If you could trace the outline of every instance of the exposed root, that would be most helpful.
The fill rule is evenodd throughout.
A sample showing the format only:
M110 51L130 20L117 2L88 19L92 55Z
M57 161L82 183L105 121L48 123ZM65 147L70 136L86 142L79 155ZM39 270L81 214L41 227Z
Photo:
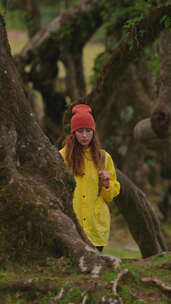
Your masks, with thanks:
M36 282L31 279L27 280L24 280L14 281L6 283L1 283L0 286L0 291L9 291L7 290L16 291L36 291L47 292L51 290L52 288L47 283L45 284Z
M64 292L64 288L61 288L59 292L54 298L53 300L56 302L59 300L61 300L62 296L63 298Z
M122 262L122 260L117 257L107 254L103 254L100 256L104 259L108 266L113 267L115 270Z
M166 269L171 270L171 261L169 261L159 266L159 268L164 269Z
M82 255L78 260L78 266L82 273L90 273L91 277L94 278L98 278L101 273L106 269L110 267L110 268L115 269L120 265L122 261L118 258L111 255L104 254L100 254L97 250L88 246L86 246L86 248L85 255Z
M126 274L130 271L128 269L124 269L120 272L119 272L115 280L114 279L112 290L115 295L117 295L117 289L119 280Z
M102 265L95 264L91 272L91 277L94 278L98 278L101 270L102 269Z
M86 265L85 257L83 256L81 257L80 258L79 263L79 267L82 273L83 272L87 272L88 268Z
M86 304L86 303L88 299L88 295L86 293L83 297L81 304Z
M171 294L171 286L166 284L166 283L163 282L156 278L150 277L145 277L140 280L143 282L148 283L152 283L158 287L159 287L162 292Z
M105 295L102 299L102 303L107 304L124 304L121 298L119 297L112 298L112 297L107 298Z
M166 255L171 251L168 250L166 251L162 251L158 253L143 259L145 261L147 261L157 257L162 257Z

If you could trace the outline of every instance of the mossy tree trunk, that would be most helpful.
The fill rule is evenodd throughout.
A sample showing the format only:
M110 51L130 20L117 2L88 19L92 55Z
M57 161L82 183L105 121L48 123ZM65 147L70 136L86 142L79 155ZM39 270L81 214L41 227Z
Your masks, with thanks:
M116 200L116 203L118 208L124 217L128 225L130 231L134 239L139 247L143 257L147 257L153 255L157 252L168 250L161 231L159 220L156 216L154 211L145 194L134 184L129 180L127 176L123 174L120 170L117 170L117 174L122 186L121 189L121 193Z

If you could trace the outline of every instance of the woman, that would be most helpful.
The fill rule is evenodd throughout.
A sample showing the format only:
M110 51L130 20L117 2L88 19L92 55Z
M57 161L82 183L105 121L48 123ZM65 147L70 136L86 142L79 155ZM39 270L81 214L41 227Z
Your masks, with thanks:
M119 194L120 190L120 185L116 178L115 168L111 157L108 153L100 149L99 141L95 132L96 128L95 122L92 113L91 109L88 105L82 104L78 104L72 108L71 129L71 133L67 136L64 148L59 151L61 154L68 168L72 169L76 183L73 199L73 208L79 222L87 236L94 246L96 246L99 251L102 251L103 247L108 243L110 228L110 215L108 207L106 203L110 202L113 198Z

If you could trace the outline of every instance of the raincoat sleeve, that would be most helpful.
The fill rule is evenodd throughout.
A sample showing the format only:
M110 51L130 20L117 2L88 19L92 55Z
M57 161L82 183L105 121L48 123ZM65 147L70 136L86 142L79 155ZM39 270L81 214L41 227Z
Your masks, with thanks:
M110 183L108 188L102 187L101 195L103 198L105 202L111 202L115 196L116 197L120 192L120 184L117 180L115 167L112 159L109 153L105 152L105 169L110 175Z

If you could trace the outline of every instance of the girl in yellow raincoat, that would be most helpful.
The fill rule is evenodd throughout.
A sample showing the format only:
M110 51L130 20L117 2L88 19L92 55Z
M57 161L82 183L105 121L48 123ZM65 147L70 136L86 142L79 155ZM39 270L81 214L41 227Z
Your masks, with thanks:
M79 222L87 236L94 246L96 246L99 251L102 251L103 247L108 243L110 228L110 215L107 203L111 202L113 198L119 194L120 190L120 183L117 181L115 168L110 154L100 148L99 141L95 132L96 127L91 108L87 105L83 104L79 104L74 106L72 110L73 115L71 119L71 133L67 136L64 148L59 151L63 158L65 163L73 172L76 182L76 186L73 197L73 208ZM103 150L104 157L102 157L102 152Z

